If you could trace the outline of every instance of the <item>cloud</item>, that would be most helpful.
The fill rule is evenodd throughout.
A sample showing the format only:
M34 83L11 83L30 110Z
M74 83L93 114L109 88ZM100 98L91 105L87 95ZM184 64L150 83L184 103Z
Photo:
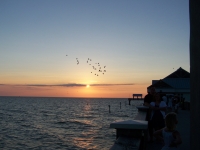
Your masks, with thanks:
M6 86L4 85L10 86L8 85L13 86L23 86L38 87L51 87L55 86L70 87L84 87L88 84L82 84L72 83L68 83L66 84L13 84L15 85L7 84L0 84L1 87L1 85L4 86L2 85ZM135 85L132 83L126 83L122 84L90 84L90 86L124 86Z
M73 83L70 83L66 84L56 84L51 86L58 86L71 87L80 87L88 85L86 84L79 84Z
M90 84L90 86L116 86L129 85L135 85L131 83L127 83L125 84Z
M80 87L88 85L86 84L80 84L72 83L69 83L65 84L54 84L50 85L38 84L30 84L26 86L57 86L72 87ZM124 84L90 84L90 86L115 86L130 85L135 85L131 83L126 83Z
M52 86L50 87L54 86L58 86L71 87L76 87L87 86L84 84L79 84L73 83L70 83L66 84L27 84L23 86L41 86L39 87L46 86Z

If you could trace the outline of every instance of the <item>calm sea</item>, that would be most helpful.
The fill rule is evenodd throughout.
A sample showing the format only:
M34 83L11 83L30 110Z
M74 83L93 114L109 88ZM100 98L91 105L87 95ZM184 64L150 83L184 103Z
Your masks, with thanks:
M0 149L8 150L20 149L53 150L57 149L62 150L108 150L114 143L116 135L115 130L108 127L111 123L117 120L128 120L133 119L137 113L136 107L142 103L141 101L132 101L130 106L127 99L83 98L47 98L25 97L0 97ZM110 105L110 114L109 109L108 105ZM121 104L121 110L120 107L120 102Z

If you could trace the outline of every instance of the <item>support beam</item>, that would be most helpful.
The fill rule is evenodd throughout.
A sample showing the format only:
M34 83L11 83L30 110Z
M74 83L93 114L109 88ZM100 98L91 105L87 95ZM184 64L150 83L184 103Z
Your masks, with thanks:
M200 1L198 0L190 0L189 3L190 24L190 92L191 97L190 100L191 101L190 108L190 149L193 150L199 150L200 148L200 141L199 143L200 135L200 119L199 121L200 113Z

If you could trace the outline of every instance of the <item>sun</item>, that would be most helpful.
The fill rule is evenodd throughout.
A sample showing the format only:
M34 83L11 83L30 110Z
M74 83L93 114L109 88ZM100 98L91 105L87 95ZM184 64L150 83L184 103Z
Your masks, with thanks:
M89 86L91 85L86 85L87 88L91 87Z

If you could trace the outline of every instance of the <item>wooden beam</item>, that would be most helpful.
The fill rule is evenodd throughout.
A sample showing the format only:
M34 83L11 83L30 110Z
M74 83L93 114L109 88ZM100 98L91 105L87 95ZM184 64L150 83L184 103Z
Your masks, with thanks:
M199 150L200 148L200 141L199 143L200 135L200 119L199 121L200 113L200 1L198 0L190 0L189 3L190 26L190 92L191 97L190 100L191 104L190 105L190 149L193 150Z

